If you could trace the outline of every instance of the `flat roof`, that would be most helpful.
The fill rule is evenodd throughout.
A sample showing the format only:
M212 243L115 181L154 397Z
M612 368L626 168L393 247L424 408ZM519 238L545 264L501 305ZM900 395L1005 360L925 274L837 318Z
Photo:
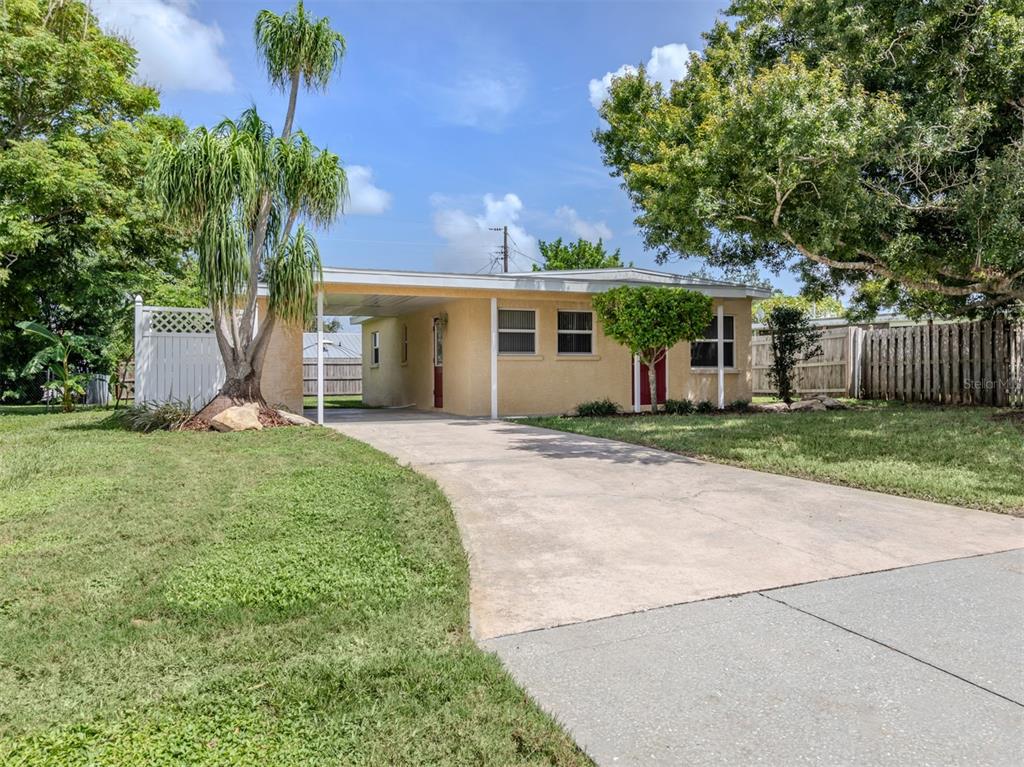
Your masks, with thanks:
M485 291L544 291L574 293L599 293L621 285L654 285L683 287L721 298L768 298L771 294L770 289L745 284L699 278L647 269L630 268L479 274L398 270L325 267L323 271L324 284L348 284L364 286L414 287L474 289Z

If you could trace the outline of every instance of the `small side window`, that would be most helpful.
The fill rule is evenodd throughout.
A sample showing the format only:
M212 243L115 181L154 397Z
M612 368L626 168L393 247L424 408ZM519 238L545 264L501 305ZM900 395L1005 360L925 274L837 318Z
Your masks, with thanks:
M498 354L536 354L536 314L535 310L510 309L498 309Z
M557 352L562 355L572 354L593 354L593 314L589 311L574 311L558 310L557 315Z
M371 365L375 366L379 365L380 359L380 335L379 331L373 331L371 334Z

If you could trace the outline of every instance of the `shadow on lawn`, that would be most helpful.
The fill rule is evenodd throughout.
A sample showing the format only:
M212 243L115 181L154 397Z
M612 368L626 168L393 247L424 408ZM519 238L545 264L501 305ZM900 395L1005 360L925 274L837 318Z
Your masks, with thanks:
M1024 463L1024 444L1013 421L994 419L990 409L964 408L937 408L930 406L849 410L824 413L765 414L707 417L688 416L638 419L630 424L618 419L577 424L589 435L660 447L684 455L696 455L767 471L784 473L981 508L997 508L1017 514L1024 508L1024 486L1020 484L1019 464Z
M122 431L126 433L142 433L133 431L125 427L118 414L113 412L106 417L96 421L60 425L54 430L63 431Z

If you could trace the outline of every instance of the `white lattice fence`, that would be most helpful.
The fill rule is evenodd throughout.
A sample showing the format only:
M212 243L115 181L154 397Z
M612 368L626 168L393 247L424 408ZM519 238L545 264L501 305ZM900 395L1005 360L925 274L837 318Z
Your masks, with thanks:
M213 320L209 310L153 306L143 306L141 297L137 297L135 307L135 402L189 401L197 409L214 397L224 380L224 369L213 331Z

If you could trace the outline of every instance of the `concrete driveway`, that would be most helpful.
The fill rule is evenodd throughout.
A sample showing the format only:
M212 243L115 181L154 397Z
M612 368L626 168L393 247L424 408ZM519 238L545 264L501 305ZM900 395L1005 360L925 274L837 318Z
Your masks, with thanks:
M403 410L328 411L329 425L390 454L436 480L452 502L471 564L473 632L481 639L709 598L1024 547L1024 520L714 464L618 442L500 422L454 418Z
M471 567L471 629L480 643L494 651L536 700L559 718L599 764L1024 764L1024 553L1024 520L718 465L637 446L517 425L404 411L329 411L329 425L388 453L438 481L452 503Z

